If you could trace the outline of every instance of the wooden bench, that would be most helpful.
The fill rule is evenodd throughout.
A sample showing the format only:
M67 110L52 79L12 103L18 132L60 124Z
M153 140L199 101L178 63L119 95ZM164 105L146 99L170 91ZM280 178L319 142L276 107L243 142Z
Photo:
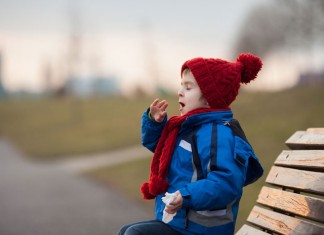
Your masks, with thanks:
M278 234L311 235L324 235L324 128L310 128L305 131L297 131L286 141L286 145L292 150L285 150L279 155L271 169L266 179L266 186L263 186L258 196L257 203L253 208L248 217L247 223L240 228L236 235L257 235Z

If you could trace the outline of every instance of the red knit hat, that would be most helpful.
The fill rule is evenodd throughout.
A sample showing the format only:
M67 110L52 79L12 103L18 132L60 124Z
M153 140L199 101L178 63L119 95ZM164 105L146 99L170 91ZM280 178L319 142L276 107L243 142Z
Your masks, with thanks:
M262 61L258 57L251 54L240 54L235 62L229 62L221 59L207 58L195 58L187 61L182 65L181 72L181 76L185 68L189 68L196 80L204 96L211 108L217 109L228 108L235 99L238 94L241 82L246 84L255 79L262 66Z

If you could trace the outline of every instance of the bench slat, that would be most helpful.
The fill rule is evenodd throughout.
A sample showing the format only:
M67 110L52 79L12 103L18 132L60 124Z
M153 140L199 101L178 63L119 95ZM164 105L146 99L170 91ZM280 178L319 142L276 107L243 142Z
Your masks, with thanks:
M274 185L277 187L263 186L258 196L257 205L253 207L247 220L248 224L244 225L235 235L264 235L268 234L311 235L317 235L324 234L324 150L324 128L309 128L305 131L296 131L285 143L291 150L284 150L277 158L266 179L266 183Z
M319 195L324 195L324 173L320 172L313 172L295 169L286 168L286 167L273 166L270 171L266 179L267 184L268 183L285 187Z
M257 202L259 203L273 208L282 210L291 213L319 222L324 222L324 200L303 195L289 192L277 189L267 187L263 187L258 197Z
M235 235L270 235L267 233L262 231L248 225L244 224L240 229L240 230L235 233Z
M300 131L296 131L286 142L286 144L289 148L294 149L324 149L324 132Z
M281 234L298 235L315 235L324 234L324 227L305 221L272 211L256 206L254 206L247 220L251 223L269 230L274 231Z
M324 150L285 150L281 152L281 153L278 157L275 162L275 165L284 166L288 166L295 167L301 169L317 170L323 172L324 172Z
M324 128L308 128L307 131L310 132L324 132Z

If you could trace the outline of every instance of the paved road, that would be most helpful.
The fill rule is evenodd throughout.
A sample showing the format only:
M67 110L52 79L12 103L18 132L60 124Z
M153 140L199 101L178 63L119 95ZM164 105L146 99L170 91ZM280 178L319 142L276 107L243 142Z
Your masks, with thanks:
M7 141L0 138L0 235L7 235L104 235L116 234L122 224L145 219L149 219L151 215L142 208L127 200L119 193L90 179L82 177L70 168L62 167L65 164L47 164L36 162L30 162Z
M94 169L100 167L110 165L114 165L126 162L140 159L144 157L151 157L152 153L142 146L138 145L139 146L133 146L122 150L112 151L108 153L101 153L83 156L84 155L76 156L72 156L62 160L57 161L56 164L65 169L69 171L75 172L77 173L86 171Z

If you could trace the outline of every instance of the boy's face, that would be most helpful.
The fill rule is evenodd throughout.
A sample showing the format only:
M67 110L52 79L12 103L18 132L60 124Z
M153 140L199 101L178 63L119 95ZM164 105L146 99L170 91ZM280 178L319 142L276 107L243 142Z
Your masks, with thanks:
M190 71L186 71L188 72L183 73L181 80L181 88L178 92L180 108L179 110L181 115L183 115L187 113L192 110L199 108L209 108L209 106L202 93L194 77Z

